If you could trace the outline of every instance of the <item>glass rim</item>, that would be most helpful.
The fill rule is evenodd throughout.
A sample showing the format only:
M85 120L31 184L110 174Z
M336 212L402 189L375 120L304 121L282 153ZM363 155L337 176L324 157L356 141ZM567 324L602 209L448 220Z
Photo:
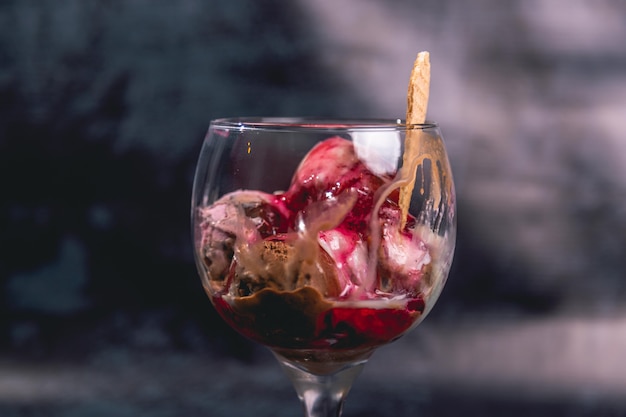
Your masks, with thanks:
M211 127L216 128L267 131L319 131L323 132L332 131L355 131L355 130L366 131L411 130L415 130L434 129L439 127L437 123L432 121L427 121L421 124L406 124L403 119L379 118L334 118L300 117L230 117L228 118L219 118L211 121Z

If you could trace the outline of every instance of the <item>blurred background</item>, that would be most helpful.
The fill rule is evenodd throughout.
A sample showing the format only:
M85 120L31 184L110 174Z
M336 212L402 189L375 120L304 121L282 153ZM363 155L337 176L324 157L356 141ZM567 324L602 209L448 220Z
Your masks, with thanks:
M159 416L296 416L302 412L291 387L268 352L235 335L217 317L202 290L193 264L189 226L190 191L196 158L211 118L252 115L277 116L404 117L408 75L417 51L431 52L432 76L429 118L440 122L456 175L459 221L458 251L447 287L431 315L414 333L376 353L347 400L344 416L480 415L485 416L626 416L626 3L618 0L497 1L411 0L182 0L177 2L136 0L3 0L0 4L0 410L1 416Z

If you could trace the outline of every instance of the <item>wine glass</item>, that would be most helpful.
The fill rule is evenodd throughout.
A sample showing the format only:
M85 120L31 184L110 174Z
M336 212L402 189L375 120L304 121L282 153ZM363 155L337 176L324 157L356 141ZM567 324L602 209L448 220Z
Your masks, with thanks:
M292 382L308 417L340 416L344 400L354 380L376 348L396 340L419 323L431 309L445 284L452 260L456 234L455 197L452 175L440 130L436 124L406 125L400 120L321 120L282 118L243 118L213 120L203 143L193 184L192 215L195 257L203 287L220 316L243 335L270 348Z

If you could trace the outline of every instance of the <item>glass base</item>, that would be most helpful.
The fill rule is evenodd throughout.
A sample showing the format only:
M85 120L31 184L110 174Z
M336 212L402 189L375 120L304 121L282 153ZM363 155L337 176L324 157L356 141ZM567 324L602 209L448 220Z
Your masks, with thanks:
M354 381L364 368L367 358L362 360L346 364L341 368L331 373L320 375L309 372L296 364L275 353L279 362L292 383L305 409L305 417L340 417L344 401L351 388Z

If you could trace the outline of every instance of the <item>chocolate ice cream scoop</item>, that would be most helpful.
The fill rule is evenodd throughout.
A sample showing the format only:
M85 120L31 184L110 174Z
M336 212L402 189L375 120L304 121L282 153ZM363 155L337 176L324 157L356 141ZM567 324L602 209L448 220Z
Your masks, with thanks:
M253 191L237 191L227 195L202 211L202 259L208 273L208 281L213 291L239 296L247 296L266 288L282 291L290 291L305 286L313 287L326 297L337 297L342 289L338 281L336 267L331 257L318 245L317 234L320 228L336 226L351 206L349 200L337 217L338 205L328 204L291 219L291 213L285 212L283 200L279 196ZM289 223L297 223L290 227Z
M268 240L259 243L248 249L245 255L236 261L233 274L230 293L241 297L248 296L266 288L281 291L292 291L305 286L314 288L325 297L337 297L341 291L337 279L335 264L324 250L315 249L305 257L297 253L297 249L293 244L283 240Z

